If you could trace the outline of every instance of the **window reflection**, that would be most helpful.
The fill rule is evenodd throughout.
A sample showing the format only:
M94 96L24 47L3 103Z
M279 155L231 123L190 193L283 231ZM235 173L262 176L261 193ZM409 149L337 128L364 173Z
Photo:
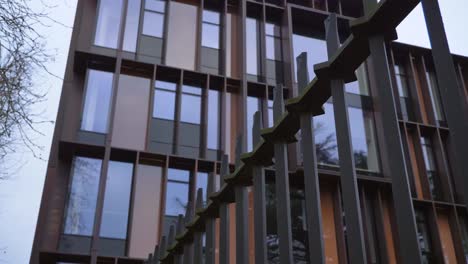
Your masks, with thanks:
M435 119L440 126L441 122L445 121L444 115L442 107L440 100L440 96L439 89L437 83L437 78L434 72L432 71L426 71L426 76L428 84L428 88L432 106L435 117Z
M99 10L94 43L95 45L110 48L116 49L119 36L119 31L121 23L121 17L123 4L123 0L100 0L98 10Z
M431 238L428 225L425 214L424 212L420 210L416 210L415 212L416 214L416 218L418 237L420 249L421 250L422 260L424 264L435 263L435 262L431 247Z
M174 120L175 112L175 107L176 89L177 85L174 83L156 80L155 85L153 116L154 118L158 118L170 120Z
M215 49L219 49L220 37L220 15L218 12L206 10L203 10L202 34L202 46Z
M185 214L187 203L188 203L189 185L190 172L185 170L169 168L168 171L168 179L166 193L166 199L165 216L177 216L180 214Z
M420 140L425 167L428 180L429 184L430 191L433 199L436 200L441 198L440 192L437 186L440 186L438 179L437 169L433 149L432 143L430 138L425 137L421 137Z
M364 170L378 172L379 170L378 154L377 149L377 144L375 136L375 131L372 112L368 111L363 111L361 108L349 107L348 110L349 121L354 155L355 164L355 168Z
M107 133L112 91L113 73L95 70L89 70L88 73L85 101L81 125L81 130L101 133Z
M259 98L251 96L247 97L247 151L252 151L253 147L252 136L252 132L254 120L254 115L256 111L259 111L259 106L260 102Z
M325 103L323 107L324 107L325 114L318 116L313 118L315 142L317 159L318 163L324 165L338 166L338 148L336 140L336 133L334 117L333 105L330 103Z
M267 105L268 111L268 123L269 127L272 127L274 124L273 106L273 100L268 100L267 104L269 105Z
M95 215L98 189L102 160L98 159L77 156L73 158L71 173L71 184L66 211L66 216L64 228L64 233L66 234L90 236L92 235Z
M293 50L294 58L298 57L302 52L306 52L308 57L307 63L309 75L309 79L312 80L315 78L314 65L318 63L324 62L328 60L326 44L324 40L317 38L295 34L293 34ZM296 59L294 59L294 66L296 70L296 81L297 79L297 63Z
M265 23L266 44L266 48L267 78L270 84L275 84L283 82L282 73L282 63L281 42L280 27L272 23Z
M246 45L247 73L251 75L258 76L259 74L259 43L258 39L259 25L258 21L254 18L249 18L249 16L246 20Z
M404 66L399 64L395 64L394 68L397 88L399 93L400 103L402 118L405 120L414 120L414 114L412 110L411 100L409 92L409 81L411 77L406 71Z
M165 1L155 0L145 0L145 9L144 16L142 33L148 36L160 38L163 38L164 30L165 5L166 3Z
M140 18L141 0L134 0L132 1L128 1L127 13L126 20L124 37L123 46L123 50L131 52L136 52L136 46L138 34L139 20Z
M219 147L219 134L220 128L219 130L220 122L220 95L219 91L213 90L209 90L208 95L208 113L207 136L207 148L210 149L217 150Z
M201 109L201 96L202 90L198 87L186 85L183 85L182 89L181 108L181 112L180 121L183 122L195 124L200 124L201 114L200 115Z
M357 78L357 81L352 82L345 85L346 92L355 94L364 95L369 95L369 91L368 87L369 87L366 71L365 65L363 62L357 69L355 73Z
M132 163L113 161L109 161L105 192L104 198L104 202L100 232L101 237L120 239L126 239L127 235L127 228L130 200L130 195L132 183L133 165Z
M197 175L196 185L197 195L198 193L198 189L201 188L203 189L203 201L206 202L207 200L207 196L208 178L209 174L205 172L198 172Z

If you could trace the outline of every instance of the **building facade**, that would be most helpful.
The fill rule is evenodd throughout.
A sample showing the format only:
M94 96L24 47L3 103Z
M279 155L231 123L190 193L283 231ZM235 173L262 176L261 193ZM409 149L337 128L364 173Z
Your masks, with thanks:
M220 160L226 153L233 168L235 162L236 142L241 135L243 153L253 150L252 132L254 112L260 111L264 128L273 126L273 90L281 86L286 99L299 95L296 58L302 53L307 53L308 77L315 78L314 65L328 60L324 21L330 13L337 13L339 37L342 42L350 35L349 20L363 16L364 9L360 0L100 0L79 0L57 120L30 263L142 263L188 206L194 206L196 190L202 187L205 191L210 177L215 177L219 187ZM400 148L404 155L421 255L424 263L464 263L468 255L468 218L463 190L455 176L454 153L433 61L430 50L393 42L386 49L401 140ZM369 79L375 70L368 59L356 71L357 80L345 85L348 118L357 183L367 263L399 263L400 253L392 185L385 135L379 120L381 110L374 83ZM347 263L350 253L342 195L342 185L333 103L332 98L323 105L325 114L312 118L319 178L323 241L326 263ZM309 259L305 205L303 159L299 144L291 143L287 148L289 171L292 239L295 263L314 263ZM279 263L275 192L275 169L265 168L266 192L266 237L268 263ZM458 88L463 90L465 105L468 101L468 57L453 56L457 73ZM235 206L230 204L230 236L236 235ZM249 228L253 228L253 191L249 190ZM255 253L253 232L249 233L249 254L252 264ZM230 251L231 262L235 263L235 242Z

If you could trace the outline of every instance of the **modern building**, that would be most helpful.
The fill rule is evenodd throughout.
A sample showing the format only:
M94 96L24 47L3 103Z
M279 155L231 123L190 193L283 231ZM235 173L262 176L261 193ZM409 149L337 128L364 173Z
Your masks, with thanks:
M315 78L313 65L328 60L324 22L330 12L338 14L340 40L345 40L350 33L348 20L364 15L362 0L79 0L78 4L63 87L30 263L140 263L154 250L162 234L167 234L169 226L194 203L196 190L201 187L206 190L209 174L219 178L220 162L223 154L228 154L230 164L234 166L236 139L242 135L243 152L252 151L253 114L258 111L262 112L264 128L273 125L273 87L283 87L285 97L291 98L298 95L296 56L307 52L309 79ZM424 263L464 263L468 258L468 217L462 188L454 176L454 153L430 50L394 42L386 46L401 139L410 187L420 249ZM347 105L368 263L398 263L400 255L394 213L395 202L392 197L392 175L387 174L390 158L385 154L387 148L379 121L379 98L374 96L376 89L370 80L373 70L369 59L356 70L357 81L346 84ZM324 106L325 114L313 118L319 177L323 240L326 263L347 263L349 245L341 191L339 159L332 98ZM304 200L304 179L302 155L298 144L293 143L288 146L289 177L294 256L296 263L313 263L308 256ZM270 263L278 263L274 167L265 169L266 183L267 246ZM458 86L462 88L468 103L468 58L454 55ZM231 206L231 235L235 236L235 207ZM249 246L252 260L255 253L252 233ZM253 221L253 207L250 199L249 218ZM230 253L235 259L235 242Z

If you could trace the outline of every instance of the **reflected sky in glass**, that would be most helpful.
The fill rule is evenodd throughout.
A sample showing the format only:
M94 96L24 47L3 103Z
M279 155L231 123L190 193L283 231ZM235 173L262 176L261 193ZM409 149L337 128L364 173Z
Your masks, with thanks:
M296 81L297 79L297 63L296 59L302 52L306 52L308 60L307 63L309 75L309 79L312 80L315 76L314 68L314 64L324 62L328 60L326 44L324 40L309 37L296 34L293 34L293 45L294 65L296 73Z
M131 188L132 184L133 164L124 162L113 161L109 161L104 200L103 212L100 233L101 237L121 239L126 239L127 233L128 216L129 212Z
M98 19L97 23L95 36L95 40L94 45L105 47L117 49L117 45L122 12L123 0L100 0Z
M88 71L88 76L85 100L81 125L81 130L102 133L107 133L108 123L110 108L110 103L112 91L113 74L109 72L105 72L92 69Z

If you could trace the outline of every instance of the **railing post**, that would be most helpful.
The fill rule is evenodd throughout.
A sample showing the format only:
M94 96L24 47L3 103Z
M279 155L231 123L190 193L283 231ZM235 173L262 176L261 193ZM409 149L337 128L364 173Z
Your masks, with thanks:
M185 244L184 247L183 263L186 264L193 264L194 255L193 248L193 241L188 244ZM189 201L187 205L186 213L185 218L185 225L189 224L193 218L193 214L192 205L193 202Z
M252 168L254 204L254 215L255 257L255 263L267 263L266 232L266 208L265 177L264 170L262 166L257 165ZM253 145L254 147L260 142L261 138L260 132L262 128L263 121L262 119L261 112L257 111L254 115L254 119L252 135Z
M168 236L167 247L167 249L169 249L171 245L175 242L175 226L173 225L171 225ZM170 258L168 259L172 259L172 263L174 258Z
M274 142L275 172L275 180L277 204L276 212L277 220L277 230L279 241L279 255L280 263L293 263L292 238L291 215L290 206L289 174L287 152L287 143L282 141ZM284 112L284 108L283 89L281 85L275 87L273 108L274 112L274 120L277 121L281 118Z
M330 81L334 113L338 147L341 187L345 214L349 262L359 264L367 263L364 234L361 215L360 202L358 190L353 150L348 119L347 105L345 96L344 81L340 79ZM332 13L325 21L327 49L329 59L338 49L340 44L338 34L336 14Z
M194 232L194 264L202 264L203 262L203 233L199 231L195 231L197 232ZM197 192L196 205L196 209L202 209L203 207L203 189L199 188Z
M181 235L184 229L184 218L182 214L179 214L178 217L176 229L176 236ZM174 264L183 264L182 259L183 261L182 254L177 253L179 254L175 254L174 259Z
M409 185L405 162L401 146L402 144L395 106L395 100L392 87L387 56L385 39L383 34L378 34L369 37L370 60L372 73L369 77L371 87L373 87L373 97L374 105L378 105L379 110L374 112L376 116L376 125L381 131L383 146L380 150L387 164L384 174L392 179L392 194L395 211L395 220L399 239L397 245L399 248L399 262L407 264L421 263L421 257L417 232L416 227L414 210L409 188ZM376 0L363 0L365 14L370 14L376 5Z
M247 186L237 185L234 187L235 191L236 223L236 263L241 264L249 264L249 244L248 233L249 229L248 214L248 195ZM237 139L236 150L236 167L240 166L240 156L243 152L243 138L241 134Z
M160 253L159 249L159 245L156 245L155 248L153 255L153 257L152 262L149 263L154 264L159 264L159 256L160 254L159 251Z
M309 113L304 113L300 115L301 138L301 147L303 155L304 181L305 206L306 212L306 221L308 233L308 239L309 261L314 261L314 263L325 263L322 227L322 219L320 199L320 189L317 165L315 142L313 130L313 116ZM298 87L301 92L306 87L309 81L307 66L307 53L303 52L297 57L298 77Z
M160 264L162 257L163 259L166 254L167 245L166 242L166 236L162 236L160 243L158 258L158 264L159 262Z
M458 86L454 63L449 48L440 11L439 5L437 0L421 0L429 37L431 43L433 60L437 77L438 87L440 90L440 94L445 112L451 141L454 149L455 169L454 173L457 184L463 191L464 200L466 205L468 205L468 170L468 162L465 161L468 156L468 111L465 99L463 88Z
M220 224L219 239L219 263L229 264L230 237L230 229L229 212L228 203L222 202L219 207ZM229 173L228 155L223 155L222 160L220 173L222 178L222 184L225 184L224 179Z
M214 218L210 217L206 219L205 226L206 241L205 256L206 264L215 264L215 253L216 243L215 245L216 237L216 223ZM210 195L216 191L215 188L215 177L214 173L210 173L208 178L207 195L206 199L208 200Z

